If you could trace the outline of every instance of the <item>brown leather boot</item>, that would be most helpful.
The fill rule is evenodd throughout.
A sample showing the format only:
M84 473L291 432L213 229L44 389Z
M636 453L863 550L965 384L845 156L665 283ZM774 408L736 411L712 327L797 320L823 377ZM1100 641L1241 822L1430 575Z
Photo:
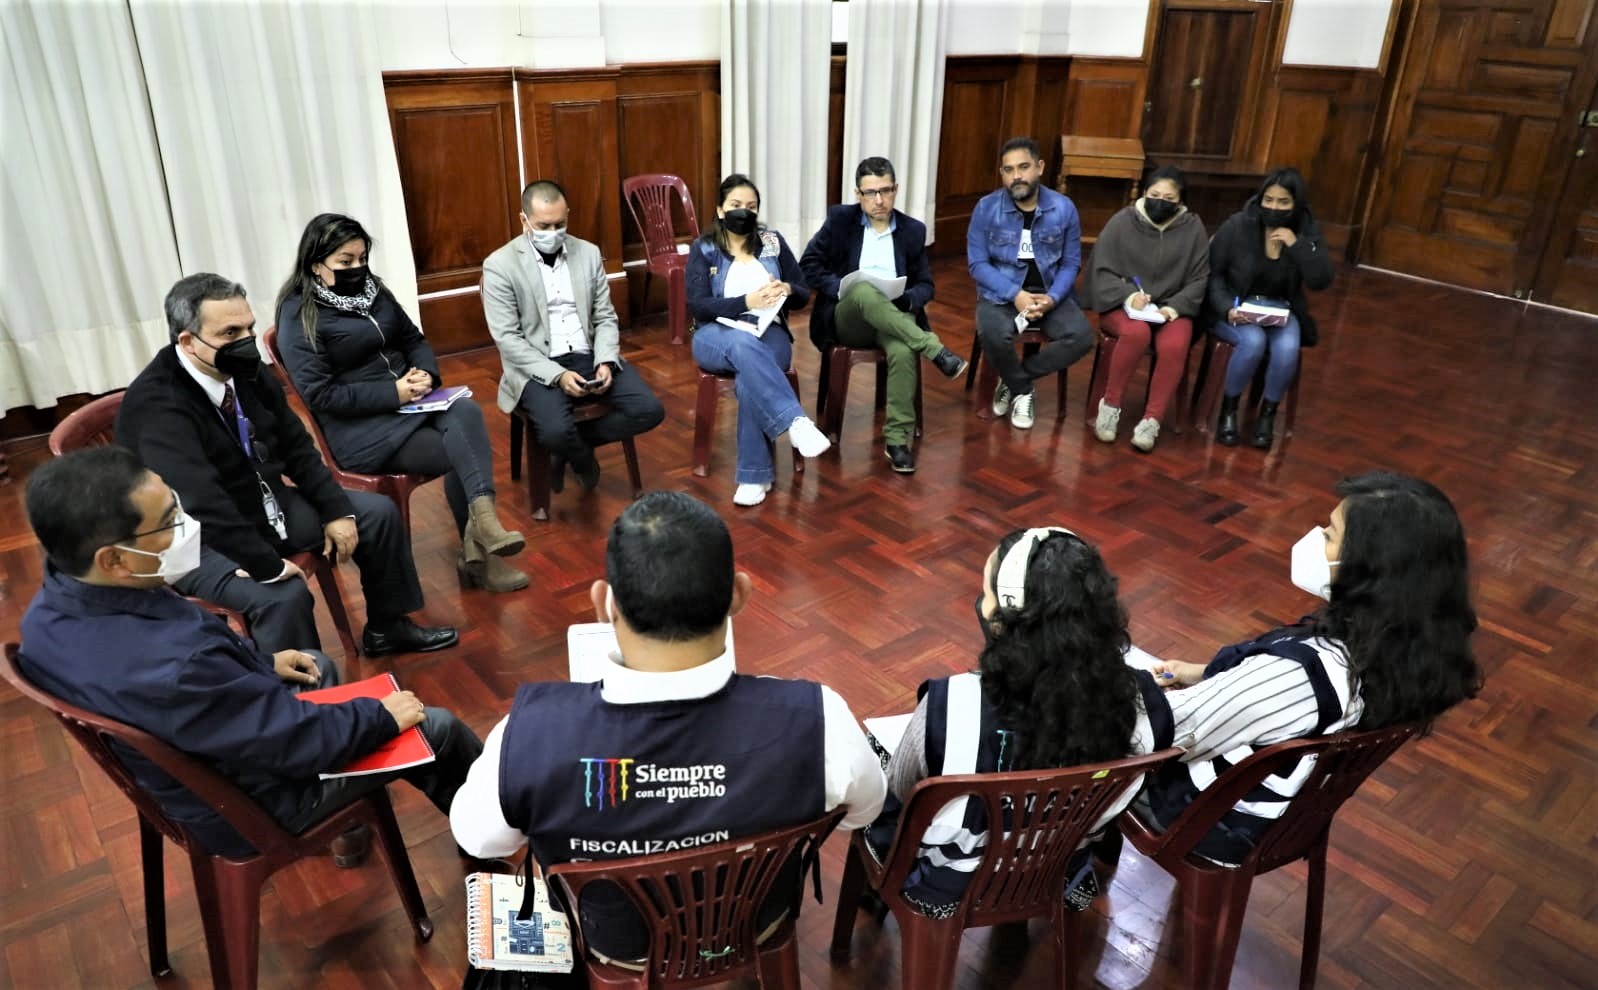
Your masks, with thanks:
M472 500L469 507L469 517L464 536L476 540L488 553L499 556L509 556L521 552L525 545L524 536L519 532L506 530L498 519L493 496L483 495Z
M358 825L341 835L332 842L330 849L336 866L340 868L354 868L360 866L368 855L371 844L371 832L367 825Z
M461 554L457 561L457 571L463 588L480 588L495 593L512 592L528 587L530 580L527 574L512 567L500 558L487 553L475 540L464 541Z

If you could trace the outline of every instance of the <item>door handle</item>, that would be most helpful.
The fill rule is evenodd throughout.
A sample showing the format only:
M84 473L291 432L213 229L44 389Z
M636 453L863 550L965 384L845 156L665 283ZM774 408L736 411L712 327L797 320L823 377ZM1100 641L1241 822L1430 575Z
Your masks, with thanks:
M1197 90L1202 87L1202 77L1194 77L1188 84L1189 89Z

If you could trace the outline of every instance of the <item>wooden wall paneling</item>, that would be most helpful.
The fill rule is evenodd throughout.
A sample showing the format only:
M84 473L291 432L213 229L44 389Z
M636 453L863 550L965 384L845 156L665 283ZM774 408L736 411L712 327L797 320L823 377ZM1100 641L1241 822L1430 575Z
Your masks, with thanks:
M836 53L831 56L829 70L827 193L827 202L851 202L843 178L843 151L846 75L846 55Z
M385 72L384 83L422 301L419 318L436 352L448 353L491 344L479 305L465 306L454 296L426 298L429 294L476 286L483 260L518 231L517 137L510 69ZM395 236L393 232L375 231L376 237Z
M515 70L516 84L522 113L521 128L527 182L546 177L557 181L565 191L570 212L569 227L571 234L599 245L610 277L613 301L624 325L629 320L628 295L624 290L620 184L618 159L617 72L616 68L571 71L544 71Z
M1379 71L1342 68L1283 66L1276 76L1267 137L1267 165L1296 165L1308 181L1311 205L1332 250L1343 253L1361 216L1360 183L1370 149L1382 84Z
M1046 164L1044 182L1050 188L1056 188L1059 164L1059 136L1062 132L1067 92L1073 59L1067 56L1034 58L1031 119L1024 130L1042 147Z
M678 175L687 183L695 216L701 225L714 216L715 193L720 180L720 70L717 61L622 65L616 83L616 130L619 179L614 192L622 229L622 258L627 264L628 309L634 314L664 310L667 289L662 279L651 280L650 299L643 298L643 243L620 188L620 180L638 174L661 173ZM679 216L677 235L686 240L691 230Z
M997 151L1016 126L1016 77L1019 66L1018 57L962 56L947 59L939 155L935 255L947 256L963 254L965 232L973 207L980 198L997 187ZM1031 99L1024 124L1030 125Z

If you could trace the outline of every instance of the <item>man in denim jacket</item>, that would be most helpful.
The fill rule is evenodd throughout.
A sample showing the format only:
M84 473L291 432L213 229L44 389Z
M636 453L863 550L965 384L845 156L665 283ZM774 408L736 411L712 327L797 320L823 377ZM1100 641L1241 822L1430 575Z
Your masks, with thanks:
M1071 199L1041 185L1044 166L1037 144L1029 138L1013 138L1002 147L999 173L1003 187L985 196L975 207L967 232L968 267L978 286L977 329L983 352L1001 378L992 402L995 416L1009 414L1014 427L1028 429L1034 422L1034 381L1065 369L1093 349L1092 329L1071 295L1081 262L1079 217ZM1022 361L1013 345L1016 332L1029 326L1041 327L1050 342L1036 354Z

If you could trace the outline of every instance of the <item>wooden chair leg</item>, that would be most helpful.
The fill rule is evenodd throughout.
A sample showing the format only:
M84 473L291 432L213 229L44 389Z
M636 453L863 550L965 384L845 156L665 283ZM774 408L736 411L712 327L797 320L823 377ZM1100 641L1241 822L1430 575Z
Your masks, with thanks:
M547 521L550 501L550 453L537 442L536 435L529 433L526 462L528 494L532 518L537 521Z
M846 407L851 364L847 357L841 355L839 360L832 362L828 387L827 409L823 431L831 440L835 447L839 444L842 424Z
M373 807L375 823L376 845L387 867L389 874L415 932L418 943L425 943L432 937L434 929L428 916L406 848L404 839L393 812L392 805L385 791L379 790L367 798Z
M1108 376L1118 338L1101 334L1095 349L1089 387L1084 410L1084 418L1087 424L1091 425L1096 421L1099 405L1107 389Z
M820 351L820 363L817 384L817 395L815 409L815 421L819 424L824 423L827 409L828 389L830 385L830 347L822 347Z
M640 469L635 445L633 437L627 437L621 441L624 452L634 499L639 498L643 493L643 488Z
M800 974L797 935L791 931L774 945L761 947L757 959L760 987L764 990L804 990Z
M785 373L797 401L802 405L802 400L800 395L798 377L796 371L790 367ZM804 459L795 447L792 451L793 463L793 473L798 476L804 473Z
M1056 420L1063 420L1067 414L1068 373L1065 369L1057 373L1057 397Z
M342 596L335 565L328 563L318 568L317 574L318 584L339 637L347 659L355 659L361 655L357 642L353 634Z
M925 419L923 409L923 387L922 362L916 361L916 378L914 407L915 417L914 436L918 438L922 436Z
M974 333L971 352L965 377L964 390L969 393L974 387L982 357L980 338L978 334Z
M903 990L948 990L953 986L957 956L963 930L957 921L936 921L908 910L894 912L901 929L901 969Z
M1308 855L1308 882L1306 890L1306 911L1301 963L1300 990L1313 990L1317 975L1319 948L1322 925L1326 867L1326 856L1329 833L1329 827L1321 836Z
M701 374L696 402L692 458L692 473L699 477L707 477L719 392L719 382L713 377Z
M1303 369L1302 355L1300 355L1295 371L1293 380L1284 397L1283 420L1284 437L1292 437L1299 400L1299 385Z
M1233 349L1229 343L1212 338L1207 350L1201 371L1205 380L1194 403L1194 426L1196 431L1202 434L1211 432L1217 415L1223 391L1226 371Z
M837 897L831 947L832 956L836 959L846 959L850 952L854 926L859 909L859 903L867 885L867 878L861 855L855 841L851 841L847 850L844 868Z
M163 978L172 974L168 954L164 892L164 836L140 813L139 820L143 889L150 968L153 978Z
M1063 904L1056 907L1053 923L1053 939L1055 944L1057 981L1058 990L1074 990L1077 984L1076 974L1077 968L1075 950L1081 944L1082 912L1067 909Z
M876 362L875 378L874 409L884 409L886 404L886 394L887 374L886 357L884 354L881 359ZM919 372L919 360L917 366Z
M254 990L258 980L259 930L259 901L263 879L258 860L242 866L222 859L191 853L196 894L206 938L214 985L220 990Z
M995 417L991 407L998 382L997 374L989 362L980 369L978 376L978 382L974 392L973 405L977 419L992 421Z
M518 412L512 412L510 422L510 477L513 482L520 481L522 470L521 462L523 441L524 421L523 416Z
M687 310L685 284L685 268L674 268L667 277L668 295L668 325L670 329L671 341L674 345L682 345L685 341L687 317Z

